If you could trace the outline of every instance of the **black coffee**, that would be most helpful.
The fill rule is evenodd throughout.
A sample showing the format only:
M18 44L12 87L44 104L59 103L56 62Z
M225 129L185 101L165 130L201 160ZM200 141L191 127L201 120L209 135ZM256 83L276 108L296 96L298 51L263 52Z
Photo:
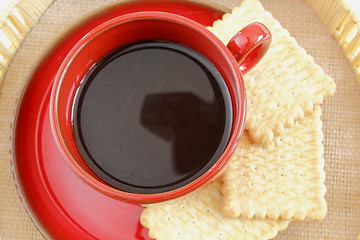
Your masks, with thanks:
M196 51L178 43L159 41L150 41L133 44L115 51L107 56L92 68L79 89L75 102L73 120L75 136L79 150L89 167L103 180L116 188L133 193L158 193L168 191L185 185L209 170L222 153L227 144L231 129L232 111L230 96L222 77L214 65L208 60Z

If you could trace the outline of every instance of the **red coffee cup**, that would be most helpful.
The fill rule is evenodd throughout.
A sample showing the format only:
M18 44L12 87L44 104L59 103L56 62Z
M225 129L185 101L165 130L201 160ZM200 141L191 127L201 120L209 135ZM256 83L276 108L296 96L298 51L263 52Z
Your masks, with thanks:
M87 184L102 193L120 200L138 203L154 203L180 197L199 188L212 181L222 173L226 164L234 150L242 133L246 114L246 100L244 84L242 75L251 69L264 55L268 49L271 41L271 35L268 29L260 23L251 23L234 36L226 47L220 40L203 26L187 18L174 14L162 12L147 11L132 13L117 17L95 27L75 45L64 60L56 76L50 98L50 112L51 124L57 144L70 168ZM82 80L92 66L113 50L130 43L151 39L158 39L177 42L196 50L208 59L217 69L221 74L225 82L231 98L233 116L230 136L227 145L220 158L215 162L211 168L196 179L186 185L170 191L152 194L142 194L123 191L108 184L100 178L91 170L82 157L76 145L73 128L73 115L74 100Z

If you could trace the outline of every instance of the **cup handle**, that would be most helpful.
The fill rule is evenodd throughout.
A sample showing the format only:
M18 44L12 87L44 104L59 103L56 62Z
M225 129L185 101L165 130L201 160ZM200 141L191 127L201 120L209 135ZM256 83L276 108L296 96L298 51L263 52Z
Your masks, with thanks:
M246 26L241 30L231 39L227 45L227 47L233 55L240 67L240 71L244 74L257 64L266 53L270 46L272 37L270 32L268 28L264 25L258 22L253 22Z

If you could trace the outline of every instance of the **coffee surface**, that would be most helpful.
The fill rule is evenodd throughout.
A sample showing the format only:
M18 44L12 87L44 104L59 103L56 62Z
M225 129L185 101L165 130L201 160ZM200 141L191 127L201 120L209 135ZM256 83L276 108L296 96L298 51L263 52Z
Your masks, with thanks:
M90 168L103 180L116 188L133 193L157 193L171 190L187 184L208 170L221 155L226 146L231 130L232 113L230 95L220 74L210 61L194 50L177 43L161 41L147 41L126 46L111 53L94 66L84 79L79 89L75 100L73 120L74 133L79 151Z

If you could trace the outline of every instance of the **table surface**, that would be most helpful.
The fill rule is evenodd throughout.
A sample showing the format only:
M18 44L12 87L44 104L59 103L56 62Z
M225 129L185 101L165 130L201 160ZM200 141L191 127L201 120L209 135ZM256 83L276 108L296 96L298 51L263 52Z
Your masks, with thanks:
M10 10L11 12L12 7L16 5L20 0L1 0L0 7L0 23L2 19L6 17L9 12ZM358 14L359 17L360 15L360 4L359 0L341 0L347 3L354 12Z
M359 154L356 143L360 142L359 125L360 114L359 99L359 89L353 73L337 42L331 37L315 15L299 0L293 0L293 4L285 0L261 0L266 9L270 11L291 33L298 41L300 45L305 47L309 53L323 67L325 71L335 79L338 87L336 95L328 99L324 105L324 132L326 137L325 142L327 151L325 157L330 160L326 165L329 210L327 218L317 223L309 221L291 223L288 229L280 233L276 238L280 240L285 239L301 240L308 239L355 239L360 230L359 220L360 212L357 207L360 199L359 179L355 174L354 169L359 169L358 158ZM76 14L82 14L86 10L96 7L102 1L90 0L89 6L79 6L85 0L57 0L44 15L44 17L25 40L10 67L0 95L0 109L1 115L0 122L4 128L0 127L0 135L8 135L13 106L16 101L16 95L31 70L31 64L45 48L67 23L71 22L76 18ZM41 239L41 236L28 218L18 198L10 171L5 172L10 166L7 141L0 141L0 167L4 167L0 171L0 222L0 240L33 239ZM5 12L20 0L0 0L0 21ZM240 0L210 0L230 8L239 5ZM359 0L347 0L354 11L360 12ZM69 10L58 14L70 4L77 5ZM55 21L51 14L57 14L62 17ZM276 7L281 5L286 11L279 11ZM7 193L7 202L1 202L5 197L2 193ZM305 21L312 24L298 24ZM335 136L334 140L327 136ZM105 3L113 0L104 0ZM304 14L309 14L305 19ZM290 18L288 12L292 12ZM298 8L303 10L293 10Z

